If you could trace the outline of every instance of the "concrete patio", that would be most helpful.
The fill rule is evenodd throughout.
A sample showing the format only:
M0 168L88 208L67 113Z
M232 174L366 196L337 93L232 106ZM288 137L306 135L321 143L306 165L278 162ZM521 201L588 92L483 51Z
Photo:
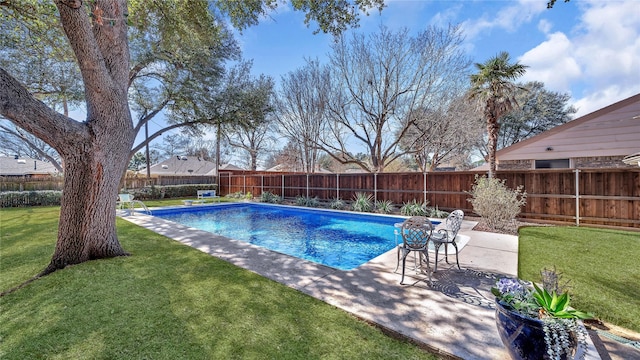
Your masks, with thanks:
M342 271L199 230L150 216L136 215L122 217L131 222L298 290L344 310L378 326L390 335L407 338L424 348L449 358L474 359L510 359L500 339L495 325L493 297L489 290L500 276L516 277L517 271L518 249L517 237L503 234L473 231L474 222L464 221L460 234L470 236L470 240L460 253L461 271L441 261L430 285L426 274L420 274L408 269L404 285L400 285L400 270L395 274L396 254L394 249L351 271ZM602 359L591 341L587 360Z

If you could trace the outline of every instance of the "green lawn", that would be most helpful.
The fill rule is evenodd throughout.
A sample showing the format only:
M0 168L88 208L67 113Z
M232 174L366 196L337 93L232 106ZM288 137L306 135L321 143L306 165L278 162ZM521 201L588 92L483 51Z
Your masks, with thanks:
M58 271L0 298L0 359L12 359L304 359L437 359L414 345L388 337L379 330L332 306L299 292L124 221L118 220L119 237L125 249L133 254L129 257L88 262ZM0 209L0 292L22 283L47 266L55 245L59 207Z
M570 280L571 305L577 309L594 313L600 319L625 328L640 332L640 232L622 231L577 227L526 227L519 230L519 276L527 280L540 281L540 271L545 268L551 269L555 266L565 279Z

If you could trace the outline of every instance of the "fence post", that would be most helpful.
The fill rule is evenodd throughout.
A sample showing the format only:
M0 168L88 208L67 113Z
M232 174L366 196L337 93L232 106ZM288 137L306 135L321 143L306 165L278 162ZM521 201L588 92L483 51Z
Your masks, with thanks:
M264 175L261 175L261 194L264 193Z
M425 172L423 172L423 204L427 202L427 173Z
M306 177L306 197L309 198L309 175L307 172Z
M579 180L579 175L580 171L579 169L575 169L575 186L576 192L575 196L576 200L576 226L580 226L580 201Z
M339 199L340 198L339 191L340 191L339 188L339 175L340 174L336 173L336 199Z
M377 202L377 173L374 173L374 202Z
M282 186L281 184L282 190L282 195L281 195L284 200L285 194L285 176L283 173L282 178Z
M245 195L247 191L246 190L246 175L243 174L243 192Z

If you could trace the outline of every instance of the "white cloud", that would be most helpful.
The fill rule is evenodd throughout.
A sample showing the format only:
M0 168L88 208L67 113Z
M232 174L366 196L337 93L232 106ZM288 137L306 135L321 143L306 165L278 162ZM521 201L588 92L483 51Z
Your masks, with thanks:
M473 20L466 20L462 25L464 32L468 39L473 39L482 32L491 30L495 28L512 32L532 21L538 15L547 9L544 1L519 0L516 4L506 7L495 13L484 14L481 18Z
M548 34L549 25L541 23L537 27L543 32L547 33L547 40L520 56L520 62L530 66L523 80L527 81L534 80L543 81L549 89L561 92L569 92L574 89L572 96L579 111L576 115L580 116L616 102L640 92L640 16L638 16L640 5L636 0L616 1L592 1L579 2L582 13L578 24L567 34L559 32Z
M538 29L542 32L546 34L550 33L551 30L553 26L552 23L544 19L543 19L539 21L538 25Z
M519 62L528 66L527 73L521 78L523 82L532 81L540 81L545 83L546 87L552 90L562 92L569 92L571 83L581 77L581 68L577 61L573 56L573 45L564 33L557 32L549 35L547 40L536 47L530 50L520 57Z

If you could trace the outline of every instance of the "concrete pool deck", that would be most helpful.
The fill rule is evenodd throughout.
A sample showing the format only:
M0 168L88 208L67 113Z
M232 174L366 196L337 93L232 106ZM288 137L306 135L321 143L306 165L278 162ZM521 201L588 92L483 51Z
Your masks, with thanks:
M122 218L133 223L305 293L344 310L378 326L389 334L408 338L420 346L449 358L474 359L510 359L500 339L495 324L493 297L489 290L499 276L515 277L517 273L518 241L516 236L474 231L475 222L464 221L460 234L470 236L470 241L461 251L459 257L462 270L455 268L455 255L449 257L453 264L439 263L438 272L433 274L433 284L429 285L428 276L408 269L405 279L405 285L400 285L400 269L395 273L396 251L392 250L351 271L342 271L199 230L150 216L138 214ZM589 350L586 359L602 359L589 339Z

